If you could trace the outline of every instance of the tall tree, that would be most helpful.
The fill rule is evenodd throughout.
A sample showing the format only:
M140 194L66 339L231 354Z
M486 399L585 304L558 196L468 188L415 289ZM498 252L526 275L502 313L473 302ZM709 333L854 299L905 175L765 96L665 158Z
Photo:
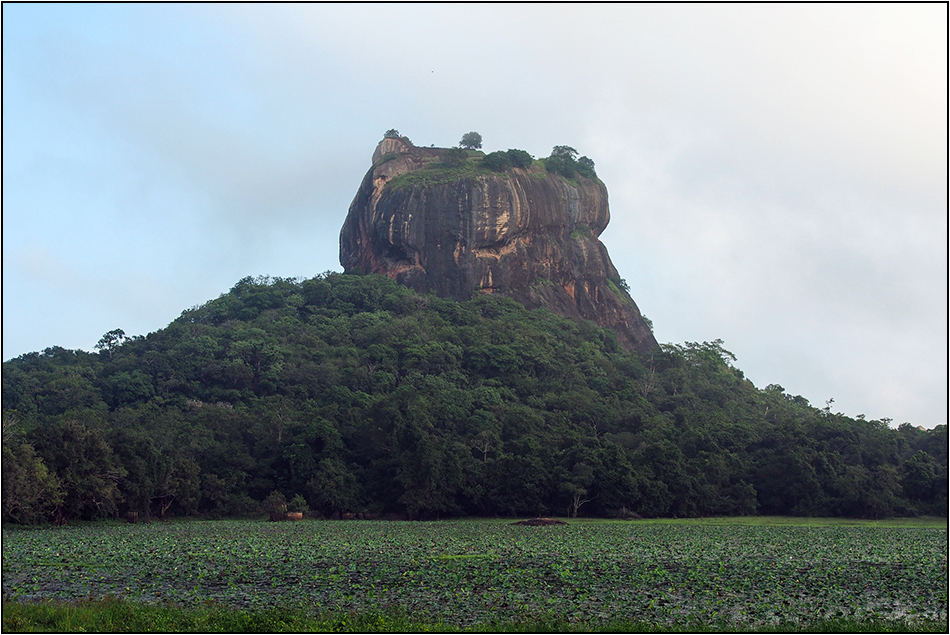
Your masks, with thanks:
M472 131L464 134L461 139L459 146L465 149L469 149L474 150L482 147L482 136L477 132Z
M37 451L49 468L53 470L61 483L65 494L63 502L57 509L58 521L74 518L89 519L111 516L117 512L116 504L120 495L118 483L128 473L117 461L111 447L100 430L73 418L67 418L41 431L38 436Z
M111 358L120 345L126 340L125 332L121 329L114 329L103 335L97 343L95 347L99 351L104 352Z
M49 471L42 459L36 455L33 446L27 443L12 442L2 444L2 505L3 521L10 520L22 523L34 523L48 516L64 501L64 494L59 479Z

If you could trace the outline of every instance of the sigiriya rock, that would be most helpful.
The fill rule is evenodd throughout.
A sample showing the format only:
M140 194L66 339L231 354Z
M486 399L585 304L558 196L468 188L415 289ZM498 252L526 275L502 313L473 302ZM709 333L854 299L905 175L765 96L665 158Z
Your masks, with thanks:
M625 288L599 237L610 220L607 191L602 182L579 175L569 178L547 171L540 163L496 171L477 168L478 157L463 159L462 165L448 170L442 160L448 149L415 147L402 138L389 137L378 143L371 165L352 203L340 234L340 259L345 271L383 274L417 291L463 301L476 292L496 293L510 297L530 308L544 307L566 318L590 320L613 331L626 349L646 352L657 345L653 333Z

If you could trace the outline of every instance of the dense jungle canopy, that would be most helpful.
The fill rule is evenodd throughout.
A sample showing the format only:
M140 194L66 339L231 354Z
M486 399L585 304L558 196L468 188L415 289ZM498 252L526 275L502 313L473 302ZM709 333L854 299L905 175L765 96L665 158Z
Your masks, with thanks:
M612 332L484 293L462 303L413 292L382 276L327 273L310 279L246 278L218 298L188 310L166 328L144 336L127 337L118 329L104 335L95 353L53 347L3 363L3 520L21 522L105 518L136 511L143 516L237 516L258 514L275 493L324 516L361 512L411 518L468 515L702 516L768 514L873 517L947 513L947 425L931 430L845 415L817 407L773 384L759 390L743 376L721 341L662 345L647 356L623 351Z

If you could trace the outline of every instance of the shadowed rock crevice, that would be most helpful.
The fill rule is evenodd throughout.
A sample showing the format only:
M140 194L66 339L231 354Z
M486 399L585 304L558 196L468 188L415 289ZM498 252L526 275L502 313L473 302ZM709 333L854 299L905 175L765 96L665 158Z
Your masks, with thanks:
M399 138L386 138L375 149L372 166L364 178L351 205L340 236L340 262L347 272L380 273L420 292L463 301L477 292L497 293L513 298L529 308L544 307L564 317L589 320L613 330L623 347L645 353L657 344L633 299L618 285L619 275L598 237L609 223L607 191L603 183L580 176L570 180L547 172L540 164L497 172L480 169L476 157L454 170L439 168L439 158L445 149L415 147Z

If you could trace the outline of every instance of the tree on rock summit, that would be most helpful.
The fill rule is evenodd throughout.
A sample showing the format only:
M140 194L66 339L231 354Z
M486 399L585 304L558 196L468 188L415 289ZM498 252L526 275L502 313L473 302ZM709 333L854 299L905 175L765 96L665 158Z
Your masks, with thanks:
M464 134L459 144L461 148L474 150L482 148L482 136L478 133L473 131Z

